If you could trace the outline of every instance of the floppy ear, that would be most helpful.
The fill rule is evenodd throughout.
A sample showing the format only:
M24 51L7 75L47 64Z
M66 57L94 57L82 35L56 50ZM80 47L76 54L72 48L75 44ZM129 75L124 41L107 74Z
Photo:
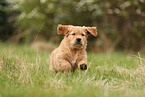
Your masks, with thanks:
M60 34L67 34L68 30L68 26L67 25L63 25L59 24L57 28L57 33Z
M97 36L97 28L95 27L86 27L86 29L88 32L89 33L93 35L93 36Z

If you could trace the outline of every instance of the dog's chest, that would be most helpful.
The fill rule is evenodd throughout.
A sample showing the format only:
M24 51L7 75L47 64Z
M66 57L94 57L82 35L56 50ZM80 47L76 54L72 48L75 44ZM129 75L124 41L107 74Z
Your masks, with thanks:
M72 60L71 59L72 64L75 64L79 56L79 53L75 53L77 54L73 55Z
M80 55L79 51L75 51L77 52L73 52L69 54L69 59L68 59L71 63L73 65L76 63Z

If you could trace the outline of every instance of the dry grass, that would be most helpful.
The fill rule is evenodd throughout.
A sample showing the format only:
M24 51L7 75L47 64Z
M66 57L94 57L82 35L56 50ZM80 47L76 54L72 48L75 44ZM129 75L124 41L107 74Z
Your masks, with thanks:
M57 47L55 45L49 42L50 43L46 42L37 41L32 44L32 48L36 49L50 51L48 50L53 50Z

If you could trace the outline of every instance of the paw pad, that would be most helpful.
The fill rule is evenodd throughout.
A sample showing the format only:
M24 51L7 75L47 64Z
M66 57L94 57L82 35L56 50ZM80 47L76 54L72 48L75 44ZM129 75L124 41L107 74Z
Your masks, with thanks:
M87 65L85 64L81 64L80 67L81 70L86 70L87 69Z

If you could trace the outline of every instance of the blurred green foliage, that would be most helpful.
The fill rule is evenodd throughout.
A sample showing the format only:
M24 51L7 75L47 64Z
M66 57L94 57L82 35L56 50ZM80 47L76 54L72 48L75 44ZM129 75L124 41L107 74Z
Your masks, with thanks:
M12 36L15 30L16 26L14 25L16 21L15 17L18 13L18 11L16 10L11 9L11 4L7 2L5 1L7 0L0 0L0 40L2 41L6 41L9 37L10 39L11 34Z
M98 38L95 38L91 36L89 37L89 41L93 47L101 47L101 49L108 50L108 49L112 50L117 49L127 49L137 51L142 49L145 48L145 29L144 31L145 25L145 0L90 0L16 0L10 1L12 0L6 0L10 3L13 4L13 9L21 11L16 21L17 23L18 30L17 31L17 37L20 37L18 38L13 38L18 41L31 42L35 40L38 35L40 36L36 39L41 39L54 42L58 42L62 39L57 35L56 30L56 28L58 24L67 24L84 26L97 26L98 32L99 33Z

